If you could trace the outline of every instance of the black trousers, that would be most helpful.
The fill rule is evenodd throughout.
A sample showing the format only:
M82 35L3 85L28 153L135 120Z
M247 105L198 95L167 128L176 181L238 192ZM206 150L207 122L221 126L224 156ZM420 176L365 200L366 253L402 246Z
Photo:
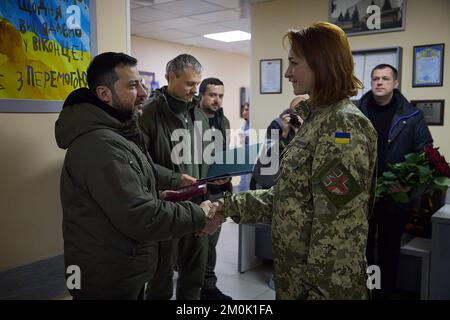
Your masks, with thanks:
M381 273L381 290L374 289L372 293L373 299L391 299L396 286L397 273L400 250L400 244L405 225L408 220L409 211L412 207L411 203L406 205L394 203L392 200L387 199L379 201L375 206L373 213L369 220L369 231L366 252L368 265L378 265Z
M74 301L75 300L145 300L145 289L146 285L145 283L140 286L139 285L131 287L117 287L103 288L95 287L83 288L82 290L78 290L74 289L69 291Z

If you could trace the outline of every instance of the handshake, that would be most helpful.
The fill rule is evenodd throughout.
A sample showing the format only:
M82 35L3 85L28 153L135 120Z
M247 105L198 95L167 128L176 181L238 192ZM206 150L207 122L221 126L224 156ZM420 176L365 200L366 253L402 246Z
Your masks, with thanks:
M201 203L200 206L205 213L206 221L205 225L203 229L196 232L195 235L199 236L203 236L210 235L216 232L217 230L226 220L222 213L222 205L217 202L212 203L210 200L208 200Z

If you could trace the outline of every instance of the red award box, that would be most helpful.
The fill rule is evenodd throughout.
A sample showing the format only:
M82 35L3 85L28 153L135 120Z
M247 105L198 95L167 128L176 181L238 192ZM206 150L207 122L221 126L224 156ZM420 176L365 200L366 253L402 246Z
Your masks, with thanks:
M202 183L197 183L187 186L176 189L169 193L165 199L165 200L175 202L180 201L184 201L192 199L194 197L206 194L207 192L207 183L205 182L200 182Z

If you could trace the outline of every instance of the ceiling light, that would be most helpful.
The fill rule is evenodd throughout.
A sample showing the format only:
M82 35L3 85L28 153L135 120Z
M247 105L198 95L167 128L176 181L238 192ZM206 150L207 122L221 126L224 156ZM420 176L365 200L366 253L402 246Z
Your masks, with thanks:
M203 37L215 40L226 42L234 42L239 41L250 40L251 38L251 34L249 33L238 30L234 31L224 32L219 33L207 34L203 35Z

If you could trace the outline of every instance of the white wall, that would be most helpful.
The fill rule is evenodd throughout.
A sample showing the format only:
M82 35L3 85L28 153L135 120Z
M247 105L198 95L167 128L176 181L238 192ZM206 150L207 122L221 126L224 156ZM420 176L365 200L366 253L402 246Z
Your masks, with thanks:
M168 61L180 54L185 53L191 54L199 60L203 67L202 78L214 77L218 78L224 82L225 94L223 104L224 113L230 119L231 128L237 129L241 127L243 120L239 116L239 87L249 87L250 81L249 60L247 56L227 52L188 46L162 41L133 36L131 39L131 54L138 59L138 68L143 71L155 72L155 77L161 86L168 84L164 77L165 73L165 67Z
M409 100L436 99L445 99L447 105L445 113L444 126L429 126L435 142L435 146L440 146L443 154L450 160L450 144L448 140L450 133L450 114L448 110L450 103L450 73L447 71L450 65L450 56L448 49L450 42L450 0L431 0L425 1L411 0L407 2L406 13L406 31L383 33L348 37L352 50L399 46L403 47L402 68L402 92ZM254 107L251 113L250 123L253 128L265 128L274 117L288 105L293 96L291 85L285 78L282 84L284 92L280 95L259 95L259 59L283 58L283 74L287 65L287 43L285 49L282 44L282 38L288 29L297 29L308 26L315 21L327 21L330 1L326 0L309 1L305 0L281 0L271 2L257 4L252 7L252 51L251 58L252 78L251 89ZM412 88L412 54L413 46L434 43L445 43L446 48L444 66L444 86L429 88Z

